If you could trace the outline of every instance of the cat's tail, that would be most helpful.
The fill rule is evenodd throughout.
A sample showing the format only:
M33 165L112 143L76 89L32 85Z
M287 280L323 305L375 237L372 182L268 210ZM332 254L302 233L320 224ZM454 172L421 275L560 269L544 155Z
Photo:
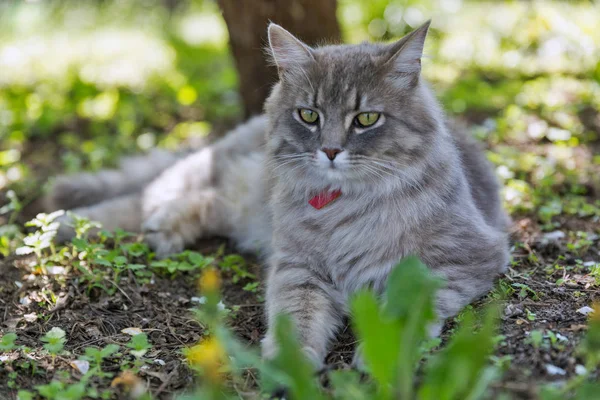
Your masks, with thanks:
M74 175L63 175L56 178L48 194L44 200L45 209L50 212L61 209L66 210L90 206L111 199L135 193L139 193L142 189L162 172L182 157L186 153L177 153L160 150L154 150L145 155L128 157L122 160L118 169L104 170L94 173L82 173Z
M74 209L70 211L78 217L83 217L91 221L100 223L102 229L112 231L118 228L122 229L128 232L132 232L136 233L141 231L142 218L141 203L141 192L129 194L105 200L99 203ZM75 227L77 224L73 216L68 213L56 219L60 224L56 238L57 242L64 242L72 239L75 235ZM93 228L88 233L92 235L96 234L99 229Z

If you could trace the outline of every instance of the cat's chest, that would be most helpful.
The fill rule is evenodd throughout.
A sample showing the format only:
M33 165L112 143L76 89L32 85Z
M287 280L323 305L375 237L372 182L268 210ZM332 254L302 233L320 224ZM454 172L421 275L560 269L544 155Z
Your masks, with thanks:
M343 195L318 210L308 202L299 201L277 209L274 217L275 239L274 244L277 249L286 253L304 254L307 261L313 268L318 268L329 274L334 281L353 278L354 274L361 271L367 273L368 267L386 267L400 259L410 247L401 210L394 208L384 202L363 199L345 198Z

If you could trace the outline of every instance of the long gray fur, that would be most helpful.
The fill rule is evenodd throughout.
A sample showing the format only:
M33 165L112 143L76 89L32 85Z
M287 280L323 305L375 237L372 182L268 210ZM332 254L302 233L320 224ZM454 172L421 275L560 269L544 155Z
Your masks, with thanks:
M281 76L265 104L265 114L242 125L220 141L174 164L142 190L133 191L112 204L141 210L138 222L127 220L127 226L140 226L159 257L177 252L200 237L218 234L233 238L242 250L255 250L265 257L268 267L266 304L268 328L263 344L263 354L270 358L278 351L272 330L275 317L282 312L293 316L304 349L317 366L324 360L329 344L347 311L348 298L358 289L367 286L382 291L390 271L404 256L416 254L438 275L446 279L447 285L437 293L437 312L441 320L456 314L462 307L489 291L496 276L505 269L509 258L507 234L509 219L501 208L497 180L477 143L461 130L450 129L433 94L420 75L421 57L429 23L391 45L369 43L310 48L274 23L269 28L270 50ZM91 215L110 227L122 225L114 206L104 214L97 211L103 207L104 196L92 207L78 209L79 214ZM316 194L337 189L343 194L334 202L318 211L307 203ZM361 128L351 123L358 112L381 112L380 120L371 128ZM299 117L298 108L309 108L320 113L317 125L305 124ZM80 192L90 184L61 189L52 199L73 198L65 190ZM321 149L336 148L344 150L331 162Z

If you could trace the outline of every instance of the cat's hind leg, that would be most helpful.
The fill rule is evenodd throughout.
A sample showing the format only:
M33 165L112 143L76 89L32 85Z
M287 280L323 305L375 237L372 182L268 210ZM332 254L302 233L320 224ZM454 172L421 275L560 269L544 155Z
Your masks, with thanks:
M171 254L181 252L185 246L194 243L197 238L219 235L224 235L227 229L226 202L219 196L217 191L213 187L189 192L183 197L176 198L158 208L146 218L142 226L146 241L155 251L158 258L164 258Z
M201 237L220 236L231 238L239 242L246 242L249 235L239 234L257 231L251 221L255 217L262 199L256 199L258 193L262 195L261 185L262 179L261 166L266 120L262 117L253 119L235 129L219 141L181 160L165 171L145 188L142 197L143 229L147 241L160 258L181 251L185 246L193 243Z

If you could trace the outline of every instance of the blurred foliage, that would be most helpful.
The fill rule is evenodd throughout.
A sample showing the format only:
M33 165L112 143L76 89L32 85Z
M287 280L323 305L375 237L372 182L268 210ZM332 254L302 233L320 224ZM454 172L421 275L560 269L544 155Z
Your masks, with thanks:
M190 4L185 12L171 15L157 2L88 2L68 1L24 4L11 2L0 5L0 71L0 189L15 188L21 196L30 197L39 184L38 177L46 178L50 172L72 172L112 165L125 153L145 150L157 144L175 148L190 135L207 135L211 125L189 122L226 120L239 114L239 103L236 93L236 74L226 47L225 27L218 14L216 6L210 2Z

